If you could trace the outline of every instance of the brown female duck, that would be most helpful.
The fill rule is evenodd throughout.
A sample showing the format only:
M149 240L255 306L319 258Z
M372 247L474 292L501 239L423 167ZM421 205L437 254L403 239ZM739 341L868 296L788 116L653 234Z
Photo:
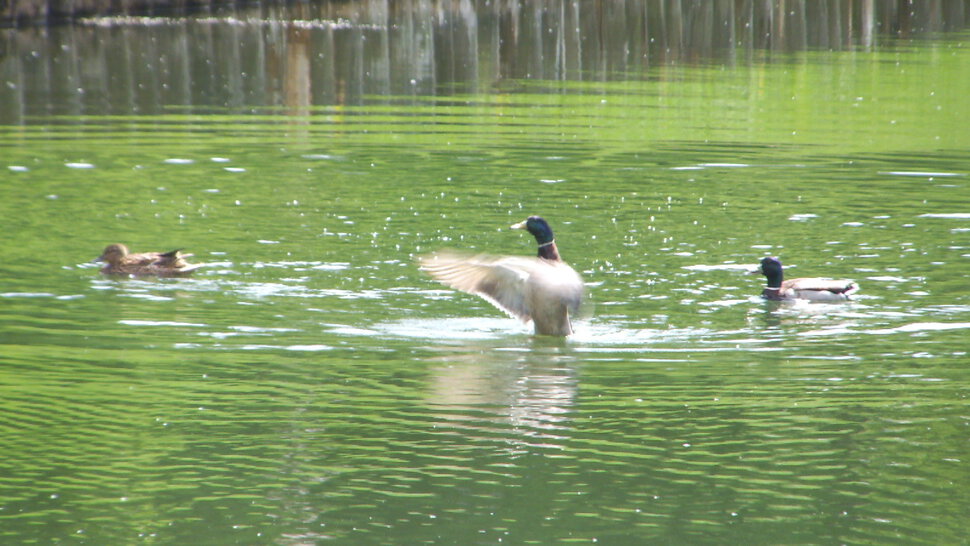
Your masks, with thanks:
M106 247L101 255L93 261L102 262L106 264L100 269L101 273L134 276L178 276L187 274L202 266L202 264L190 264L184 260L192 254L181 254L180 249L163 253L156 252L136 253L130 253L127 247L122 244L111 244Z
M583 281L575 270L562 261L555 243L552 230L542 217L531 216L526 220L510 227L514 229L526 229L535 237L538 245L538 257L470 255L453 252L443 252L419 258L420 268L440 282L458 290L480 296L508 314L525 322L532 321L536 335L568 336L573 332L570 317L578 311L584 295Z

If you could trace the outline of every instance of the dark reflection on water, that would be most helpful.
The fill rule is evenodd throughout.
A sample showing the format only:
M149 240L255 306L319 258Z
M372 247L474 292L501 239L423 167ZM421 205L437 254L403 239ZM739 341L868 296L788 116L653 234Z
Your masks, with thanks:
M219 11L211 14L177 17L108 17L84 19L71 26L0 30L5 45L0 56L0 124L22 124L39 115L152 114L178 107L186 113L231 109L283 107L287 113L307 115L311 107L395 100L415 96L463 94L504 88L507 82L522 79L599 81L642 78L653 67L683 63L758 63L770 60L775 52L879 46L880 39L963 30L970 16L967 0L950 0L904 4L888 1L838 2L669 1L657 2L434 2L417 0L409 2L321 2Z

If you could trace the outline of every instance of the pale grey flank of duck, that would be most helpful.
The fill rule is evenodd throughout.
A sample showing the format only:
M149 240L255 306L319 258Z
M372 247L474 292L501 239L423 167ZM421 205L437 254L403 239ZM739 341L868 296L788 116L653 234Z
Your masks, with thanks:
M579 274L561 259L554 238L552 230L544 219L538 216L531 216L524 221L510 227L514 229L526 229L535 237L538 245L538 257L471 255L453 251L443 251L419 258L420 269L438 281L455 289L480 296L508 314L525 322L532 321L536 335L566 336L574 333L570 318L578 312L584 297L585 287Z
M818 302L836 302L849 300L859 288L858 284L850 280L840 280L821 278L800 278L785 280L781 261L775 257L764 257L760 263L760 268L752 273L760 273L767 278L767 284L762 293L763 297L769 300L794 300L799 299Z

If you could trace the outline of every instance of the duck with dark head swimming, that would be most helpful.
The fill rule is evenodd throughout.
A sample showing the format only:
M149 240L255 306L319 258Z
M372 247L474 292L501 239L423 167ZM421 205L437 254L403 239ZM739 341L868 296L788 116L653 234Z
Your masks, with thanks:
M443 251L419 258L420 269L438 281L455 289L480 296L508 314L525 322L532 321L536 335L566 336L573 333L571 318L578 312L584 297L585 288L579 274L561 259L551 228L546 220L538 216L531 216L522 222L512 225L512 229L525 229L534 236L538 244L537 257L474 255L453 251Z

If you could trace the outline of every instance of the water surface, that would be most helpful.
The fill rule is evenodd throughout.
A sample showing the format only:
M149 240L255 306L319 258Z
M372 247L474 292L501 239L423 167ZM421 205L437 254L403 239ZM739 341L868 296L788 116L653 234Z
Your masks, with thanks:
M954 23L909 35L878 28L869 44L849 26L842 40L762 43L752 38L728 48L682 40L683 50L609 46L635 23L617 16L599 46L588 45L588 27L542 42L563 21L594 17L574 2L559 20L458 5L457 12L391 11L378 27L367 13L254 13L4 31L11 49L0 61L10 108L0 115L0 218L5 229L0 266L0 538L9 543L529 543L960 543L968 532L967 414L970 228L967 33ZM480 299L448 290L418 272L414 256L446 247L501 254L533 254L532 238L507 227L531 213L550 219L561 251L589 285L591 305L567 340L541 338ZM860 297L845 305L772 304L758 299L763 279L746 271L766 254L781 256L792 275L849 277L862 284ZM143 250L184 248L209 265L188 279L105 279L89 261L112 241ZM512 25L521 41L514 63L500 44Z

